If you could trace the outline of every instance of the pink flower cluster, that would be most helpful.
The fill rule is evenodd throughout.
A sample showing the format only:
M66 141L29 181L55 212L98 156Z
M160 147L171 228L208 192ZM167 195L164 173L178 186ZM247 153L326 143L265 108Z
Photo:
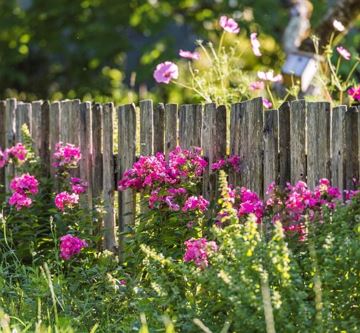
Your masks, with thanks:
M16 177L11 181L10 186L12 193L11 197L9 199L9 204L16 207L17 211L25 207L30 207L32 203L30 196L38 193L38 186L39 184L36 178L27 173L20 176Z
M242 187L237 195L239 201L238 214L239 217L246 216L250 214L254 214L256 216L258 223L259 221L260 223L264 213L264 205L262 201L255 192L253 192L248 189L244 187Z
M55 198L55 204L58 209L62 211L66 210L64 209L67 208L73 208L79 201L79 195L75 193L71 193L64 191L62 192L57 194Z
M217 252L218 248L217 244L213 241L208 241L204 238L196 239L192 238L192 239L185 241L186 251L183 258L183 262L189 262L193 261L197 267L203 269L208 266L208 257L210 252Z
M23 145L22 143L17 143L16 145L10 148L5 149L5 151L0 150L0 168L2 168L6 166L10 161L12 161L17 164L21 164L21 163L25 162L27 155L28 151L27 150Z
M215 162L211 165L211 169L214 171L221 170L228 170L233 169L237 172L240 172L241 165L241 161L239 156L237 155L232 155L224 159L220 159L219 161Z
M72 192L76 194L81 194L86 192L88 187L88 183L87 182L80 179L81 178L72 177L70 180Z
M360 86L356 87L353 87L348 90L349 97L350 95L354 100L359 101L360 101Z
M76 168L81 158L80 148L75 146L74 145L69 143L65 144L64 145L62 142L58 142L55 147L55 151L53 155L54 161L53 166L59 168Z
M209 202L200 195L201 196L192 196L187 199L182 209L183 212L192 211L198 211L202 212L206 211L209 205Z
M85 240L83 240L77 237L68 234L66 235L61 237L60 240L60 255L62 259L67 260L68 260L75 255L81 252L82 249L88 246L88 245Z

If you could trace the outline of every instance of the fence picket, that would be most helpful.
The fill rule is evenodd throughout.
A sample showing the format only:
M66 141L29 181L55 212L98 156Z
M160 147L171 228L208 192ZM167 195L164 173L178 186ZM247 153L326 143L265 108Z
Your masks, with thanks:
M195 146L200 147L201 145L201 138L202 116L202 105L198 104L187 104L179 106L179 145L184 149L188 149Z
M326 178L330 179L330 104L325 102L321 103L314 103L312 102L307 104L307 179L307 183L309 188L313 189L321 178Z
M154 149L153 153L162 152L164 152L164 143L165 135L164 137L165 125L165 111L164 104L162 103L158 103L160 104L157 104L154 110L153 117L154 139Z
M178 109L177 104L166 104L165 109L165 151L166 155L175 148L178 144Z
M140 154L144 156L152 155L154 151L154 115L153 104L152 100L141 100L140 103Z
M0 103L0 148L3 152L4 151L6 146L6 113L6 101L1 100ZM0 193L3 193L5 189L4 187L5 183L5 170L4 168L0 168Z
M32 109L31 130L31 134L33 142L35 154L39 154L41 142L41 111L42 101L35 101L31 103L32 105Z
M279 184L281 187L285 187L287 182L290 182L291 178L291 167L290 144L290 105L287 101L280 106L278 118L279 118L279 179Z
M50 156L49 143L50 121L49 116L50 118L50 104L48 101L44 101L41 106L40 133L39 132L41 139L40 138L39 151L39 155L42 161L44 168L45 175L49 175L50 173Z
M93 199L97 200L101 197L103 182L103 167L102 150L101 152L102 144L102 104L94 103L92 110L92 191Z
M61 106L60 102L57 101L50 104L49 119L49 131L50 129L49 135L50 153L51 151L50 159L50 163L54 163L51 157L54 152L55 152L55 148L56 144L60 141L60 118ZM51 176L54 177L56 169L52 168L51 169Z
M8 148L14 145L15 141L15 136L16 126L15 119L16 121L15 115L15 111L17 103L17 101L15 98L11 98L6 100L5 114L6 134L6 139L5 144L6 148ZM6 166L5 171L5 186L8 191L9 187L10 183L9 184L10 179L14 177L15 172L14 167L11 163L10 165Z
M244 112L244 108L245 104L243 103L236 103L231 105L231 111L230 134L230 155L236 155L243 159L241 148L241 141L242 131L246 131L246 127L243 122L245 118ZM240 173L235 172L235 170L231 170L229 177L230 184L236 185L240 185ZM243 163L241 160L241 168L243 168Z

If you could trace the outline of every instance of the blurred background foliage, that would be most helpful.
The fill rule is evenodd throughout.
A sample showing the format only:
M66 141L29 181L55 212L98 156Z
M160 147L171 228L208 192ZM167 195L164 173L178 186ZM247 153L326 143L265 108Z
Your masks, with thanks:
M191 101L191 95L173 85L165 86L157 86L152 77L153 70L157 63L178 58L179 48L193 50L196 39L216 41L220 34L217 24L220 15L225 14L233 17L240 24L243 34L233 37L244 43L244 51L249 49L248 37L250 32L257 31L264 50L264 56L255 60L250 51L242 54L247 67L254 69L269 67L279 70L285 57L281 47L282 35L289 18L289 0L133 0L0 0L0 98L15 96L23 100L76 98L101 101L111 100L118 103L135 102L140 98L152 97L156 100L179 102ZM311 23L315 27L328 8L335 1L329 0L313 0L314 12ZM343 44L351 48L359 49L360 41L359 24L352 29Z

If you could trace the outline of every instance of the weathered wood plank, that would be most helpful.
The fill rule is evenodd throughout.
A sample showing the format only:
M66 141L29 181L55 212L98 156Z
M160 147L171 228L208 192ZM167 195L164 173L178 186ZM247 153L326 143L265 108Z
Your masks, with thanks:
M32 104L32 109L31 130L31 134L33 142L35 154L39 155L41 142L41 113L42 113L41 109L43 101L34 101L30 104Z
M349 107L345 114L345 183L347 189L356 189L355 181L359 181L359 139L359 116L360 114L356 107Z
M325 178L330 179L330 104L326 102L309 102L307 105L307 161L307 183L310 189L314 189L320 179Z
M188 104L184 105L181 105L179 109L179 143L180 147L184 149L188 149L195 146L197 147L201 147L201 138L202 116L202 106L199 104Z
M73 144L78 147L79 147L80 143L80 130L79 132L80 126L80 99L76 99L71 101L70 111L69 136L69 142Z
M114 218L114 178L113 143L113 111L114 107L113 103L108 103L103 106L103 200L105 213L104 216L104 244L105 248L111 251L116 251L115 223Z
M263 129L264 136L264 191L263 189L264 195L269 186L274 181L277 185L279 181L279 167L278 140L279 130L278 126L279 122L278 115L279 115L278 110L268 110L264 112L264 131Z
M5 150L6 144L6 101L1 100L3 101L0 101L0 150L3 151ZM4 168L0 168L0 193L3 193L5 190L5 170Z
M70 129L70 115L71 111L72 101L68 100L63 100L65 101L61 101L60 123L60 141L64 143L64 144L68 143L72 143L70 141L70 137L69 133Z
M102 149L102 104L95 103L92 108L92 189L93 199L97 199L101 196L103 183L103 163L101 147Z
M5 116L6 120L5 119L6 129L6 139L5 144L7 149L8 148L14 145L15 141L16 120L15 115L15 111L17 103L17 101L15 98L11 98L6 100ZM11 163L9 165L5 167L5 181L6 189L9 190L10 180L14 177L15 171L14 167Z
M39 135L40 139L39 150L39 155L42 162L44 173L46 175L50 175L50 149L49 151L50 146L49 142L50 122L50 105L49 101L44 101L41 106L40 132Z
M290 168L291 170L291 183L295 183L299 180L306 181L306 131L305 127L306 125L306 110L307 106L305 100L300 100L298 101L293 101L290 105L290 140L291 162Z
M167 157L169 153L169 152L175 149L178 144L178 109L177 104L166 104L165 109L165 153Z
M280 106L279 111L279 117L278 115L279 121L279 168L280 172L279 179L279 184L282 189L286 186L286 183L291 181L291 171L290 136L290 105L287 101Z
M153 153L162 152L164 152L164 142L165 136L164 138L165 126L165 111L164 104L162 103L158 103L160 104L157 104L154 110L153 117L154 139L154 149Z
M118 157L119 179L121 179L125 171L134 165L136 158L136 112L134 104L129 104L118 107ZM128 230L128 227L134 225L135 221L135 192L131 189L127 189L127 190L119 192L119 226L120 232L119 245L120 255L124 247L124 238L123 233Z
M332 111L331 142L332 140L331 153L331 181L333 186L338 187L342 192L345 188L344 177L345 168L344 170L345 156L345 113L348 107L344 106L337 106Z
M20 101L17 105L15 113L16 113L16 130L15 141L18 142L23 142L24 140L22 133L22 126L25 124L28 128L30 132L31 125L30 127L31 119L31 104L29 103L20 103Z
M60 118L61 106L60 102L56 101L50 104L49 121L50 132L49 133L49 138L50 150L51 154L50 163L53 163L52 156L54 154L56 145L60 140ZM55 168L51 168L51 175L54 179L56 171L56 169Z
M140 103L140 154L144 156L151 155L154 153L154 115L153 104L152 100L141 100Z

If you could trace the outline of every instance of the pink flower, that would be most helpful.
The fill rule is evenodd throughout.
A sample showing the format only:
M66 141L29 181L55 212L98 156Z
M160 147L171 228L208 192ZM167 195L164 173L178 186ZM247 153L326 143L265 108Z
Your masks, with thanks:
M196 239L192 238L192 239L185 241L186 249L183 259L184 262L189 262L193 261L197 267L203 269L208 266L208 257L209 253L214 252L218 250L217 244L213 241L208 241L204 238Z
M10 184L10 189L14 192L16 192L22 195L35 194L39 193L38 192L38 186L39 184L35 177L27 173L13 179Z
M226 31L230 33L235 33L235 34L239 33L240 29L238 26L238 24L231 18L226 17L228 16L221 16L219 22L220 26Z
M250 37L250 41L251 41L252 48L254 55L258 57L262 55L260 51L260 43L257 38L257 33L251 33Z
M272 107L272 103L267 99L263 97L262 99L263 105L265 108L270 108Z
M68 260L73 256L81 252L82 249L88 246L88 245L85 240L76 237L69 234L66 235L61 237L60 240L60 255L62 259L67 260Z
M16 206L16 209L19 210L25 207L30 207L32 203L32 199L23 194L16 192L15 191L9 199L9 204L13 206Z
M73 193L71 194L65 191L56 195L55 200L55 204L58 209L62 211L66 210L64 209L67 208L72 208L77 204L79 200L79 195L75 193Z
M333 25L336 30L340 32L344 31L345 29L344 25L339 21L335 19L333 22Z
M27 154L28 153L26 148L20 143L17 143L15 146L11 147L8 151L9 158L15 159L15 161L25 161Z
M350 60L351 56L351 54L348 50L341 46L340 46L336 48L337 52L346 60Z
M7 150L3 151L0 148L0 168L1 168L5 167L8 163L8 154Z
M77 193L75 194L80 194L85 193L88 187L88 183L87 182L82 180L79 178L72 177L70 180L71 184L72 192Z
M267 72L263 72L261 71L257 72L258 78L264 81L278 82L282 80L282 76L283 75L279 74L275 76L273 70L271 70Z
M353 87L348 90L348 92L349 96L350 96L355 100L360 101L360 86L356 87Z
M265 86L264 82L262 81L253 81L255 82L251 82L249 86L250 90L254 91L259 90L263 90Z
M253 192L248 189L244 187L243 186L240 190L240 203L238 211L238 215L239 217L248 215L249 214L253 214L257 217L257 222L260 223L262 218L264 214L264 205L263 203L255 192Z
M53 164L54 167L75 168L78 166L78 162L80 161L81 157L80 148L75 146L74 145L69 143L65 144L61 142L60 142L56 144L55 148L55 152L53 155L53 157L55 161Z
M182 209L183 212L198 210L201 212L203 212L207 210L209 203L208 201L201 196L197 197L198 196L190 196L186 201L183 208Z
M185 50L180 49L179 51L179 55L184 58L194 60L198 60L200 56L198 52L185 51Z
M166 61L166 62L158 64L153 74L153 76L156 82L161 83L169 84L172 79L177 79L179 74L178 71L178 66L172 62L168 61Z

